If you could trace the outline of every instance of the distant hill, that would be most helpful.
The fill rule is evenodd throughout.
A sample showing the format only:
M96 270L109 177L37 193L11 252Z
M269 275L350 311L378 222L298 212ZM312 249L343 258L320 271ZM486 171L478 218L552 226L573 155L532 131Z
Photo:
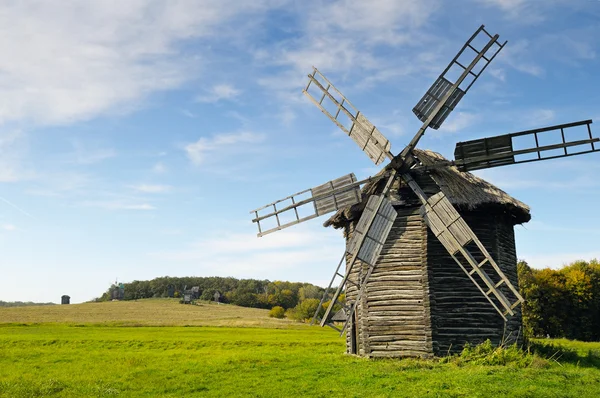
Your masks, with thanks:
M36 324L45 323L74 325L87 324L98 324L114 326L225 326L234 327L301 328L307 325L285 319L275 319L268 316L269 311L265 309L248 308L227 304L219 304L212 302L200 301L195 305L188 305L180 304L178 299L159 298L124 301L115 301L52 306L48 307L0 308L0 324Z
M16 307L37 306L41 306L56 305L55 303L49 302L45 303L27 302L16 301L14 302L9 302L1 301L0 299L0 307Z
M149 280L136 280L128 283L120 284L123 288L122 299L126 301L153 298L182 297L184 290L198 287L198 295L201 300L209 301L213 300L217 291L220 302L246 307L270 309L276 306L280 306L286 309L293 308L306 299L321 299L325 289L309 283L247 279L238 279L231 277L173 277L165 276ZM114 283L107 291L94 301L109 301L115 296L116 290L121 287Z

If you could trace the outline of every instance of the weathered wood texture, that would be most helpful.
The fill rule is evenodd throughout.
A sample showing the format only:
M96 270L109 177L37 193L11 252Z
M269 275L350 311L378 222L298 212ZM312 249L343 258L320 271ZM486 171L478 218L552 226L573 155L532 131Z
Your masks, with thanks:
M521 315L519 306L515 311L515 315L509 318L507 325L482 294L458 266L431 232L427 233L428 268L430 284L431 319L433 334L433 353L438 356L461 350L466 342L477 344L489 339L495 344L505 341L514 342L520 335ZM518 287L513 227L504 215L492 212L480 211L461 214L513 285ZM495 282L498 280L491 269L485 269ZM501 288L503 294L510 296L509 289Z
M518 338L520 343L521 312L519 306L506 324L482 294L449 255L442 245L428 229L418 212L419 207L396 207L398 216L387 239L377 264L367 284L347 333L347 352L370 357L441 356L461 350L465 343L477 344L489 338L495 344L505 340L511 342ZM518 286L513 226L510 215L500 212L501 208L495 206L488 209L483 208L475 211L459 211L514 286ZM357 284L360 276L367 272L368 266L357 263L349 279ZM355 300L359 287L348 282L345 296L350 302ZM345 226L346 236L351 237L354 226L354 222ZM485 269L496 283L497 278L491 269ZM355 340L356 352L352 349L353 335ZM510 294L508 289L500 288L506 295Z
M427 357L432 355L431 332L429 310L428 274L425 266L426 242L425 238L426 228L416 208L399 208L398 216L389 234L376 267L366 285L364 293L359 302L355 317L347 335L348 352L352 352L351 341L351 332L357 336L357 354L371 357L418 356ZM363 273L367 272L367 266L359 263L354 267L350 280L356 282ZM354 301L359 288L349 282L347 286L347 300ZM348 225L347 236L351 236L354 225Z

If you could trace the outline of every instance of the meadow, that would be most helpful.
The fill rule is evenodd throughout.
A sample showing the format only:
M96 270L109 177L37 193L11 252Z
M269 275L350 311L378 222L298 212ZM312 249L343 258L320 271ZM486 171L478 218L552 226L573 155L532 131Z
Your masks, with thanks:
M0 309L0 397L93 397L116 396L127 397L234 396L277 397L297 396L370 397L478 397L508 396L515 397L600 397L600 343L586 343L561 340L535 342L536 346L545 350L544 354L527 355L514 350L495 350L440 360L370 360L344 354L344 343L335 331L267 317L269 311L206 303L197 306L181 305L172 300L143 300L136 302L93 303L63 306Z

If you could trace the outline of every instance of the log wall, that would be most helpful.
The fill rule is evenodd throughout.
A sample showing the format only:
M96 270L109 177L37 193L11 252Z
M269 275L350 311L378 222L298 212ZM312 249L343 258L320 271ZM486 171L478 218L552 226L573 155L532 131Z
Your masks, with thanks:
M378 263L366 285L365 292L358 305L355 318L349 327L347 335L347 350L352 353L352 332L357 339L357 354L370 357L390 357L413 356L428 357L432 355L431 330L429 308L429 286L426 262L426 227L416 208L399 208L397 218L380 255ZM367 271L367 267L361 264L353 269L350 279L357 282L359 276ZM347 283L347 300L352 301L356 298L358 287ZM351 235L353 225L348 230L347 236ZM353 324L357 327L353 333Z
M505 340L511 343L520 333L521 320L520 305L505 326L504 321L483 295L449 255L430 230L427 235L428 267L430 286L430 294L433 352L437 357L460 351L466 342L477 344L489 339L496 345ZM465 220L514 286L518 288L518 284L513 227L505 215L480 211L476 212L462 213ZM502 292L513 302L514 298L507 288L501 288ZM497 280L491 268L484 268L496 283ZM478 262L482 259L475 256Z
M398 215L379 258L378 263L367 283L353 319L349 323L347 335L347 352L369 357L441 356L460 351L466 342L477 344L489 338L496 345L503 340L508 342L521 341L521 312L520 305L506 323L472 282L464 273L426 226L418 211L418 207L397 207ZM509 217L495 209L486 211L460 212L514 286L518 286L513 226ZM358 261L349 279L356 284L369 268ZM355 301L359 287L349 282L346 287L346 298L348 302ZM346 235L350 238L355 224L346 226ZM503 291L512 302L514 297L504 287Z

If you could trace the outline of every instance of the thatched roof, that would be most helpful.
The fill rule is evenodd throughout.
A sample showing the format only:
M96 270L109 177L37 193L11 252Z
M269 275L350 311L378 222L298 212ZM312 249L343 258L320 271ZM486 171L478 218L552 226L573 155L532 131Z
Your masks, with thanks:
M411 172L412 176L427 194L431 195L441 190L452 204L460 210L470 211L487 208L501 209L512 216L513 224L521 224L531 220L530 207L488 182L468 172L461 172L455 167L441 167L424 172L415 171ZM336 228L342 228L349 222L358 219L362 213L365 201L337 211L332 217L325 221L324 226L332 226ZM392 203L396 206L419 206L420 203L412 191L401 181L391 187L390 195L393 199ZM424 150L414 150L415 157L425 166L430 166L447 160L437 152ZM374 193L380 193L385 183L384 179L366 184L362 189L363 199ZM376 176L380 176L387 172L385 168Z

